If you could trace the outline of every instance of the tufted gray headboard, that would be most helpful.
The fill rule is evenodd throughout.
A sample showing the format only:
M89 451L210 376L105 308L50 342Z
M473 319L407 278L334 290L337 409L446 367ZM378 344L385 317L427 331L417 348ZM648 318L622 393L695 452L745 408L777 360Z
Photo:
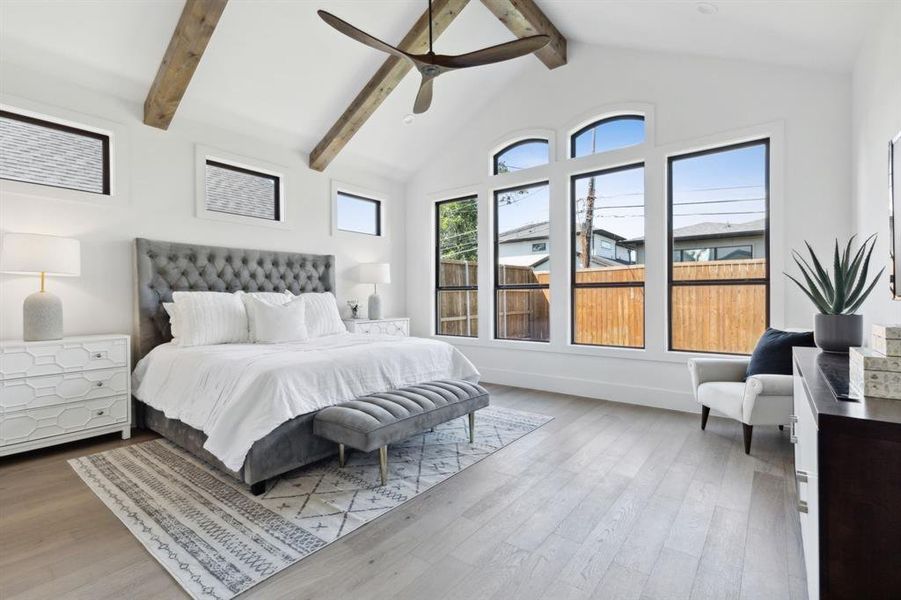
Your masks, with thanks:
M137 358L141 358L156 346L171 339L168 315L162 306L162 302L171 302L173 291L290 291L294 294L335 291L335 256L220 247L158 241L138 238L135 244L136 254Z

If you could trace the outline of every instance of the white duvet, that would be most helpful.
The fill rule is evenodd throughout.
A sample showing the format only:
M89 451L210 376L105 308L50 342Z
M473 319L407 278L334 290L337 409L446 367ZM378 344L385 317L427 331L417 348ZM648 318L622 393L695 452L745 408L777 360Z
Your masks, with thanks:
M240 469L253 443L292 418L363 395L431 380L453 378L477 382L479 374L470 361L451 345L437 340L389 336L357 335L344 333L317 338L310 341L272 344L228 344L182 348L170 343L158 346L139 362L133 374L133 394L141 401L205 433L208 437L204 447L232 470Z

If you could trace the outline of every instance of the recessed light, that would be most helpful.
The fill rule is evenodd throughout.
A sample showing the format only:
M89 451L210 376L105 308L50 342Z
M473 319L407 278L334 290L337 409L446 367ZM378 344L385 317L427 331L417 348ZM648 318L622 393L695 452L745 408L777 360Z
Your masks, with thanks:
M707 2L698 2L696 5L696 9L700 14L707 15L712 15L718 13L718 7L714 4Z
M408 114L403 117L402 122L407 125L413 124L414 120L414 115L412 114Z

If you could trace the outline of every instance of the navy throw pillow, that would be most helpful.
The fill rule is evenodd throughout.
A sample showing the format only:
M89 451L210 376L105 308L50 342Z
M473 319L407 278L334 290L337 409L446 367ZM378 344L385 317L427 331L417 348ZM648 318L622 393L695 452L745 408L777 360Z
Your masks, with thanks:
M792 348L798 346L811 347L815 346L813 332L791 332L768 328L758 342L752 354L745 377L761 374L778 374L791 375L793 371L792 366Z

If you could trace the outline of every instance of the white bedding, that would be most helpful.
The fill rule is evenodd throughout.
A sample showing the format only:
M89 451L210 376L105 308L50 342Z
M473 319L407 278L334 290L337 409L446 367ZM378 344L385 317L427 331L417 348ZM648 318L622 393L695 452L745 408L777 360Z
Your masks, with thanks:
M479 374L470 361L451 345L437 340L389 336L359 335L344 333L298 342L271 344L226 344L206 346L182 347L169 343L158 346L139 362L133 374L133 394L141 401L205 433L208 437L204 447L232 470L239 471L253 443L292 418L363 395L431 380L453 378L477 382Z

